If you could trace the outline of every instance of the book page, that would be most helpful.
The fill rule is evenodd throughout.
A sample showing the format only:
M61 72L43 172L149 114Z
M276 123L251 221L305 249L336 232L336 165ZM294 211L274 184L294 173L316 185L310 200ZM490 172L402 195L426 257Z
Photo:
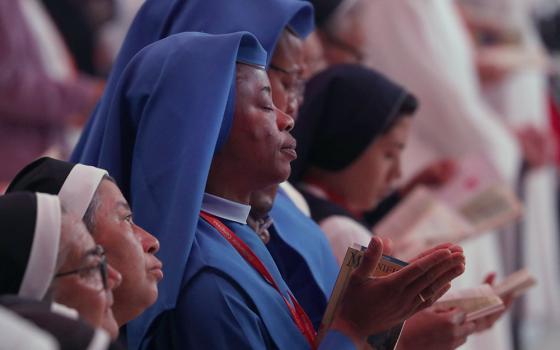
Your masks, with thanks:
M474 229L474 233L482 233L489 230L498 229L516 221L522 215L522 204L511 187L505 183L491 163L483 156L471 155L462 159L458 166L457 173L444 187L434 192L437 197L447 203L459 213Z
M490 161L486 157L474 154L463 157L458 160L455 174L444 186L434 192L436 196L447 203L454 208L458 208L471 199L473 195L493 186L504 183L504 181Z
M522 205L510 188L504 185L496 185L485 190L474 196L460 207L459 211L471 224L475 228L477 232L482 232L502 227L513 222L521 216L522 212Z
M395 244L394 253L399 259L410 260L425 250L443 242L458 242L473 233L474 229L463 217L447 204L435 197L429 189L419 186L408 196L383 220L374 228L374 232L379 236L391 238Z
M498 312L503 311L505 307L501 299L494 291L491 286L487 284L480 285L482 286L450 292L443 296L439 301L434 304L434 307L441 309L459 308L466 312L466 321L469 322L492 314Z
M496 294L503 298L504 297L510 294L515 298L525 293L527 290L536 285L537 281L526 268L513 273L507 277L502 281L496 284L493 288Z

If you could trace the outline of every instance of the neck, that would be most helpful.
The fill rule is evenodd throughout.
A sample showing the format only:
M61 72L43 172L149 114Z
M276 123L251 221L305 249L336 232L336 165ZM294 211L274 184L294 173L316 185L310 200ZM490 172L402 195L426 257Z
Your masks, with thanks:
M243 204L250 205L251 194L253 190L244 184L244 175L240 176L237 174L233 174L228 171L224 171L223 169L212 164L208 178L205 191L210 194L226 199Z
M332 179L328 177L323 178L319 177L306 176L303 181L311 185L317 187L323 191L330 202L334 203L343 208L353 215L359 218L361 211L351 205L351 204L344 192L345 191L340 191L338 184L341 182L337 181L328 181Z

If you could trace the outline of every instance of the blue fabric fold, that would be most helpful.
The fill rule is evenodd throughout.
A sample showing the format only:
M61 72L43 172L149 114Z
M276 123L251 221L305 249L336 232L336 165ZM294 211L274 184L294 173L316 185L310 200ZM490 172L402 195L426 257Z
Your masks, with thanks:
M282 188L279 188L270 216L273 220L273 225L270 230L272 238L267 246L278 266L286 282L312 321L316 329L318 329L338 274L339 268L331 248L324 234L316 223L310 218L304 215L295 205Z
M201 32L213 34L225 34L240 31L247 31L255 35L269 56L267 62L269 62L277 42L284 28L288 27L301 37L307 36L313 29L313 8L307 1L298 0L147 0L139 11L132 24L110 74L102 99L89 119L71 158L74 163L84 158L83 154L97 149L100 145L91 141L90 134L93 130L103 126L107 117L108 104L114 96L122 74L132 58L143 48L160 39L182 32ZM253 62L255 58L243 57L248 62Z
M128 325L129 347L136 348L152 320L162 311L175 306L186 262L190 252L209 169L215 149L225 139L233 115L236 62L241 51L246 59L251 58L253 64L263 66L266 62L266 54L254 36L246 32L221 35L211 35L199 33L184 33L175 35L150 45L139 52L126 68L112 98L107 102L106 118L91 129L86 140L95 147L85 147L77 161L106 169L116 180L132 207L138 224L158 237L161 243L161 249L158 255L163 262L165 278L159 285L160 294L156 304Z

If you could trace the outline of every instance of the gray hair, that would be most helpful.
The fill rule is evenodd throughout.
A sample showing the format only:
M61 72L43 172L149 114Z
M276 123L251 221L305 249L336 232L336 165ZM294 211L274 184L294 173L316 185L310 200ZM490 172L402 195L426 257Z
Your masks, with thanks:
M101 204L98 197L98 190L96 190L84 215L82 219L84 223L90 234L94 231L95 227L96 219L95 221L96 215L95 215ZM115 184L117 183L112 177L108 175L104 175L100 183L105 180L107 180Z

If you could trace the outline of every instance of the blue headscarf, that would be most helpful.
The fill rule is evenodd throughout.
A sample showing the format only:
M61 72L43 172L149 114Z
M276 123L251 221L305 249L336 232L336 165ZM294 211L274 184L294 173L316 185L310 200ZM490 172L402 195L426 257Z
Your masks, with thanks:
M165 37L182 32L201 32L213 34L222 34L240 31L247 31L255 35L268 54L268 64L278 40L284 28L288 27L301 37L307 36L313 29L313 8L309 2L298 0L147 0L140 10L133 22L114 65L106 86L103 98L96 108L85 128L81 138L71 158L73 162L95 160L83 157L91 152L98 153L99 144L91 142L89 135L91 130L105 124L105 119L107 115L107 103L114 96L117 85L122 73L133 56L146 46Z
M159 285L160 294L157 303L129 326L128 333L134 335L132 339L141 339L151 321L162 311L175 306L185 266L191 247L210 166L215 150L224 144L233 117L236 62L242 62L264 68L267 55L254 36L246 32L223 35L211 35L200 33L184 33L175 35L157 42L140 51L127 66L112 96L105 96L106 113L105 124L96 123L90 131L87 142L97 145L94 150L87 149L78 160L107 170L114 177L133 208L137 223L157 236L161 243L160 257L164 264L165 279Z

